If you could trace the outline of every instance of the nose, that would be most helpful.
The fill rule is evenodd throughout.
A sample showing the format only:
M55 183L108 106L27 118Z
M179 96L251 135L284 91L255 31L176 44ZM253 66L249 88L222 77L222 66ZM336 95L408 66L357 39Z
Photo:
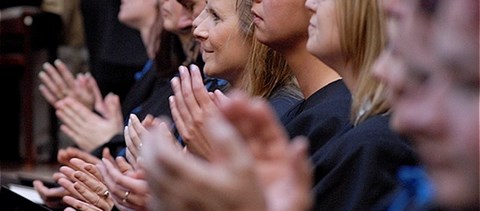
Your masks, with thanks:
M307 9L312 11L316 11L317 5L317 0L306 0L305 2L305 6Z
M193 36L198 40L204 40L208 38L208 30L204 30L206 29L202 26L203 21L204 22L206 16L206 12L207 11L203 10L202 11L194 20L192 24L194 29L193 30Z
M405 65L403 62L403 60L393 53L393 49L389 47L385 49L377 59L374 65L372 71L375 78L381 82L385 86L387 98L390 104L393 104L402 97L405 87Z

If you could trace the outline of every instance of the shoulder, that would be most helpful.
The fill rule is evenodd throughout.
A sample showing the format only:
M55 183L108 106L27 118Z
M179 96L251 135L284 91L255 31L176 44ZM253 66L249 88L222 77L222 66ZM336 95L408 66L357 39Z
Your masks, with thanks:
M342 157L344 156L367 157L375 159L379 162L388 162L410 164L417 164L417 159L416 154L408 139L401 136L390 129L388 116L377 115L377 116L372 117L331 140L325 146L321 153L314 153L320 155L326 153Z

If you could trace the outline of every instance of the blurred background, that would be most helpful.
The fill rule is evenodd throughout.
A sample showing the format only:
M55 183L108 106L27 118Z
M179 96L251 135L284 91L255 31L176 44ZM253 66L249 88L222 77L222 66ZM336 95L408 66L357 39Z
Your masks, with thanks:
M50 170L57 168L56 157L57 150L73 144L73 142L59 132L58 127L59 123L54 113L54 109L44 100L38 89L39 81L37 75L42 69L43 62L52 62L59 57L75 73L89 71L88 60L88 52L85 46L85 39L80 4L80 0L1 0L0 5L0 67L2 75L0 79L0 90L4 109L3 116L4 123L0 130L3 137L0 142L0 160L2 176L8 173L17 171L38 173L48 175ZM5 183L3 176L2 184Z

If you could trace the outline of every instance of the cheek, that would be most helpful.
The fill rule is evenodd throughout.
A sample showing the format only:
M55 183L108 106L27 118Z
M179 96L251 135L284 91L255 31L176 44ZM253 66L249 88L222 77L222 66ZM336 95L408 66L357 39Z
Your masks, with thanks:
M459 152L459 156L463 156L464 162L475 162L471 163L478 167L478 162L479 138L479 113L478 98L474 99L469 99L461 100L452 96L452 102L450 106L449 119L450 126L451 130L448 138L453 141L458 142L458 147L462 148L458 150Z

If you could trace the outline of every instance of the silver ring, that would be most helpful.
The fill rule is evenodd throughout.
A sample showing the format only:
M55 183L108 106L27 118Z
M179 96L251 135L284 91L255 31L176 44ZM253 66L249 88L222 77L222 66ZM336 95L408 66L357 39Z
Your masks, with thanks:
M107 190L101 195L103 196L101 197L108 198L110 193L109 190Z
M122 200L125 204L127 201L127 199L130 193L130 191L126 191Z

